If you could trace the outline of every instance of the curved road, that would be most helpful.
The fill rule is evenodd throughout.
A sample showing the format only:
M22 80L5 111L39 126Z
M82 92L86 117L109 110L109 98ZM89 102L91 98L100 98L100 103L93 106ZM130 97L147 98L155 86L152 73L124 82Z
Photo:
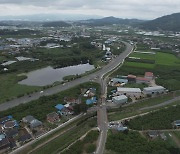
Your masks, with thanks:
M133 49L133 46L125 42L124 42L126 46L126 50L117 57L110 62L110 63L105 66L100 70L87 76L77 79L67 83L64 85L60 85L44 90L44 92L42 93L39 92L31 94L31 97L30 97L27 95L24 96L19 98L14 99L10 101L6 102L2 104L0 104L0 111L6 110L13 107L17 106L24 103L27 103L33 100L37 100L39 98L43 96L46 96L58 93L59 92L63 91L80 84L83 83L90 81L90 80L98 77L99 79L103 75L110 71L116 67L121 63L122 63L125 58L130 54Z

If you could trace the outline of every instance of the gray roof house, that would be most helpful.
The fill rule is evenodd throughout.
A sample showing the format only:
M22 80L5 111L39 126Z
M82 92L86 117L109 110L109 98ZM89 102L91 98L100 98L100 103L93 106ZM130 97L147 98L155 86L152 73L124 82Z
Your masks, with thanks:
M36 119L35 119L31 121L30 124L30 128L34 129L32 128L38 128L36 127L42 126L42 122Z
M21 120L25 123L29 123L34 120L36 119L32 116L30 115L29 115L25 117Z
M34 118L33 116L29 115L25 117L22 119L23 122L28 123L31 129L33 129L37 127L42 126L42 122Z

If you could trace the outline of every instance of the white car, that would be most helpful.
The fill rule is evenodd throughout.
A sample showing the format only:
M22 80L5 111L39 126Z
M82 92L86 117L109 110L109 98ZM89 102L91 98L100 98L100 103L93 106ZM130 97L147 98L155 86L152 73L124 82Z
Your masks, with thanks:
M40 91L40 95L41 94L45 91Z

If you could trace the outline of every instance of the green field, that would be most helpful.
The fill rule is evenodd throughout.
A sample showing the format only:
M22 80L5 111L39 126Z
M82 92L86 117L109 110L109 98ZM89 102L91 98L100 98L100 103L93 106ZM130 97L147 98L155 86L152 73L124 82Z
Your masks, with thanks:
M165 65L172 66L179 66L180 68L180 58L177 58L175 55L167 53L159 52L158 52L154 55L145 54L137 53L133 53L128 57L135 57L143 59L146 59L155 60L155 65L153 64L147 64L135 62L128 62L124 64L127 66L129 66L143 68L154 68L156 64L157 65L163 65L167 66Z
M21 76L16 76L16 74L12 74L14 73L10 74L6 74L0 75L0 103L2 103L8 100L8 99L18 97L23 95L27 93L34 92L35 90L39 90L42 88L38 87L32 86L21 85L17 83L17 82L23 78L22 76L20 77Z
M106 150L114 152L118 154L122 153L123 154L164 154L173 154L177 153L178 154L180 151L180 150L173 146L174 145L169 144L169 142L161 140L162 139L149 140L143 136L138 132L132 131L124 132L112 131L108 131L108 135L106 145Z
M164 65L173 66L171 67L175 66L179 66L180 68L180 58L177 58L175 55L161 52L157 52L155 60L156 60L156 64L159 65Z
M135 57L143 59L147 59L154 60L156 55L149 54L139 53L133 52L135 53L130 54L129 57Z
M156 66L153 64L142 63L134 62L125 62L124 65L128 67L134 67L141 68L152 69Z

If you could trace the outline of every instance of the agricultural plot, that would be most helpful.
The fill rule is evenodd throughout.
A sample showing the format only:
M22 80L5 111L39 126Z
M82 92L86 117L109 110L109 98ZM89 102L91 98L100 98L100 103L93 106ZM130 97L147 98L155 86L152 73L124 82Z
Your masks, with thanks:
M158 65L162 65L175 66L180 66L180 58L177 58L175 55L166 53L158 52L156 55L156 59L155 57L156 61L157 66Z

